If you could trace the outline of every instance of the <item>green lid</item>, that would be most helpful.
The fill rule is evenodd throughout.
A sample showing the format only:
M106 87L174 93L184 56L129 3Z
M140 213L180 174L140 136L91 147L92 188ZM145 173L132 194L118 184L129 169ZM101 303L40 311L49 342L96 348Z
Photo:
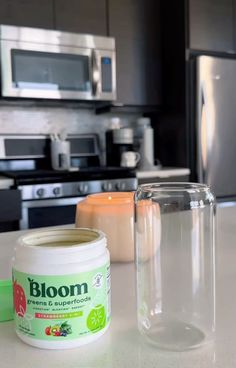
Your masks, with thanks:
M12 280L0 280L0 322L5 321L12 320L13 318L13 293Z

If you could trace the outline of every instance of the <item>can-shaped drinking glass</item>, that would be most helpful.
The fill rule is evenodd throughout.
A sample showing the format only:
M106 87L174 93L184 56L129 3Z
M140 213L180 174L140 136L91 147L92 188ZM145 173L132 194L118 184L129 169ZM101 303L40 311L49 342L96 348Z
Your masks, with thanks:
M216 206L214 196L207 185L195 183L160 183L140 185L135 195L135 234L137 285L137 304L138 328L148 341L160 348L177 351L182 351L197 347L210 341L214 338L215 328L215 220Z

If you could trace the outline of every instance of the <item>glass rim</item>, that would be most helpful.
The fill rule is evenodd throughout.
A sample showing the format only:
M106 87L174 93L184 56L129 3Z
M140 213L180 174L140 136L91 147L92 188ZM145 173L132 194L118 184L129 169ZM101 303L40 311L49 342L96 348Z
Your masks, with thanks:
M138 186L138 191L139 189L143 192L194 192L205 192L210 190L210 189L209 185L201 183L189 182L162 182L158 183L150 183L142 184Z

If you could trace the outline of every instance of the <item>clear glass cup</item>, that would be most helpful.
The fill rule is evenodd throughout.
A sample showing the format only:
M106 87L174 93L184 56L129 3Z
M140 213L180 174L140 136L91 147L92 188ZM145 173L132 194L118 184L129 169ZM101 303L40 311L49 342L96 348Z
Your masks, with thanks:
M216 210L215 199L208 186L203 184L187 183L161 183L159 184L146 184L139 187L135 195L135 237L137 284L137 304L138 328L148 341L160 348L176 351L182 351L197 347L213 339L215 330L215 216Z

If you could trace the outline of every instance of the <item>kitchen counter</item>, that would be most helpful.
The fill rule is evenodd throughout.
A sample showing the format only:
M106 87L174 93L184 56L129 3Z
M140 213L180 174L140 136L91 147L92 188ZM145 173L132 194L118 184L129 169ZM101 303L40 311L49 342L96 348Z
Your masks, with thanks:
M218 233L217 237L216 308L216 318L217 330L215 342L201 348L187 352L180 353L160 351L144 343L137 330L136 323L135 298L135 273L133 264L112 264L112 321L109 329L104 336L98 340L83 347L67 350L56 351L42 350L26 345L17 338L14 332L12 321L0 323L0 368L40 368L44 367L51 368L76 368L83 367L122 368L137 367L154 368L158 367L165 368L209 368L213 367L234 368L236 360L236 248L236 207L218 208L217 229ZM19 236L19 232L0 234L0 257L10 257L17 237Z
M1 175L0 176L0 189L6 189L10 188L14 183L14 180Z
M158 168L157 166L157 169L149 170L141 171L143 170L137 170L136 174L138 179L151 178L166 178L166 179L170 177L186 176L190 175L190 169L188 168L170 168L172 167L166 168Z

